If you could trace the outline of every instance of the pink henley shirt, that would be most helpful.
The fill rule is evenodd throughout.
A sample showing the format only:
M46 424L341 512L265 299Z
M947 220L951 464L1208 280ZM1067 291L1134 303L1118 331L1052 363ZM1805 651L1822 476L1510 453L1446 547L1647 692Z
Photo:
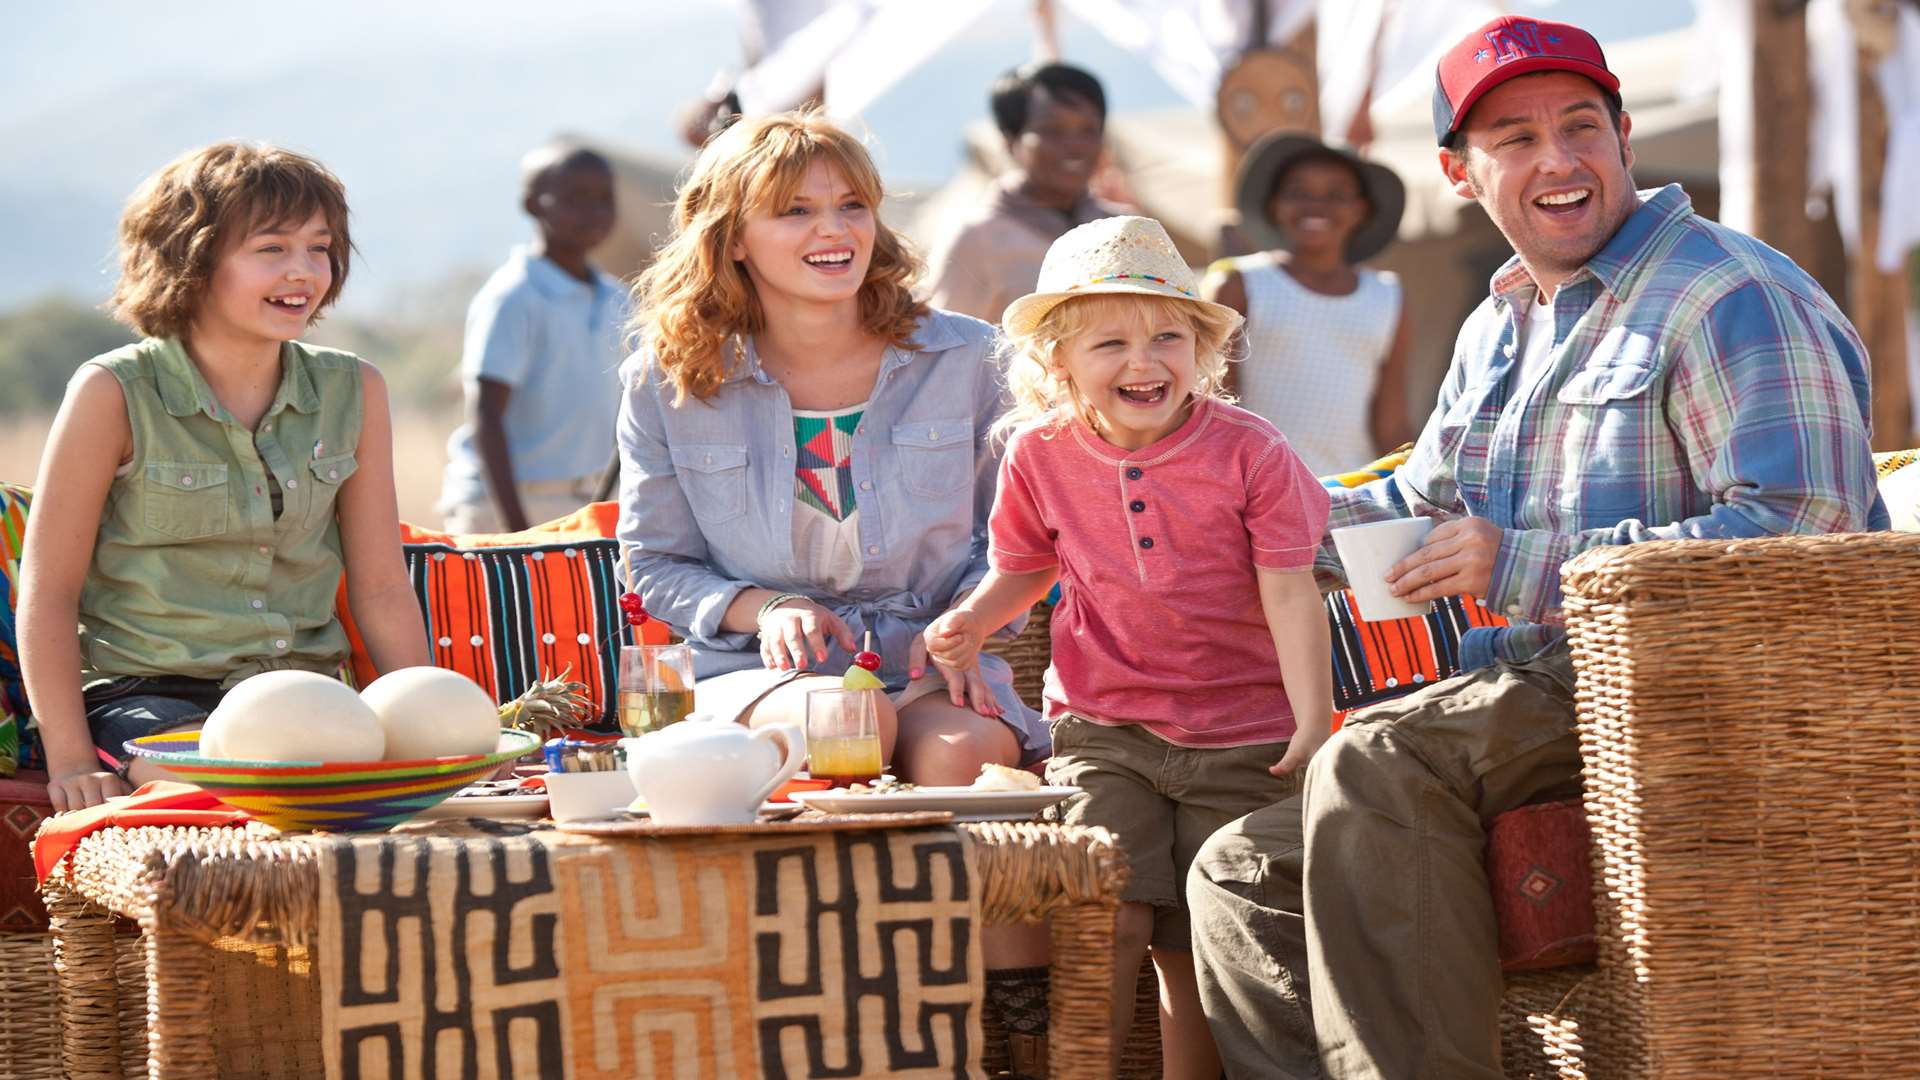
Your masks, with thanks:
M1194 747L1223 747L1289 739L1296 728L1257 588L1256 569L1309 570L1328 521L1329 495L1269 421L1234 406L1204 399L1178 429L1146 448L1132 452L1109 444L1078 421L1044 420L1020 429L1008 443L990 523L991 565L1007 574L1059 569L1062 594L1052 619L1052 665L1046 676L1046 714L1051 721L1068 712L1103 724L1139 724L1173 744Z

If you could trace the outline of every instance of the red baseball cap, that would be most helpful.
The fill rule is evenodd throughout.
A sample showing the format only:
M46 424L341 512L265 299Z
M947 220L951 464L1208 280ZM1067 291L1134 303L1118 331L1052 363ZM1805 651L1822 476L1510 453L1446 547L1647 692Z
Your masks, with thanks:
M1591 34L1570 24L1537 20L1521 16L1501 16L1480 27L1443 54L1437 67L1433 109L1437 141L1443 146L1463 122L1470 108L1490 90L1516 76L1545 71L1566 71L1591 79L1606 92L1616 107L1621 105L1618 80L1608 69L1602 48Z

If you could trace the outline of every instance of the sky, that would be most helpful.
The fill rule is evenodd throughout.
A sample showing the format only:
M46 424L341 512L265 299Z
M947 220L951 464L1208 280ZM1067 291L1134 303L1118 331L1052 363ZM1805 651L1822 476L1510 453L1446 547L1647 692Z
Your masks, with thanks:
M679 165L687 159L670 126L675 109L739 56L732 11L726 0L417 0L334 0L286 26L285 9L239 0L160 4L145 0L13 5L0 44L0 236L0 312L52 291L96 301L110 289L113 228L119 207L138 180L185 149L224 137L258 138L315 153L347 181L362 258L342 310L377 309L408 289L430 288L456 271L495 265L528 228L517 210L517 160L526 150L559 132L575 132ZM1023 1L999 0L1000 7L964 39L886 95L863 118L889 183L926 190L959 166L964 126L985 117L985 86L998 71L1031 58L1032 44ZM1522 0L1513 9L1581 22L1604 40L1683 26L1692 20L1687 0ZM1068 22L1063 51L1103 76L1115 111L1178 105L1179 99L1142 61L1118 50L1091 28Z

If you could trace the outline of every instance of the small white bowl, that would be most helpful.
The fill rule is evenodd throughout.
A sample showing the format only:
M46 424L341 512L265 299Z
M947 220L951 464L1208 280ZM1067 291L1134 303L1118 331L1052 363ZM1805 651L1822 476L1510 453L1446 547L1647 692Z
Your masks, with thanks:
M546 785L552 818L556 821L602 819L622 816L625 809L638 795L629 773L621 769L595 772L550 772L546 774Z

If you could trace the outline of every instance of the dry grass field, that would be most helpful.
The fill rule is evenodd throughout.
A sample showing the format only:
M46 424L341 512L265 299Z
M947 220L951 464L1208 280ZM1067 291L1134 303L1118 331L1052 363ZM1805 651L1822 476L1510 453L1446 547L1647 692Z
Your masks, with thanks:
M446 439L459 420L457 412L433 413L403 410L396 415L395 438L396 486L400 516L405 520L437 528L441 519L435 509L445 462ZM31 484L35 479L52 417L39 415L0 420L0 481Z

